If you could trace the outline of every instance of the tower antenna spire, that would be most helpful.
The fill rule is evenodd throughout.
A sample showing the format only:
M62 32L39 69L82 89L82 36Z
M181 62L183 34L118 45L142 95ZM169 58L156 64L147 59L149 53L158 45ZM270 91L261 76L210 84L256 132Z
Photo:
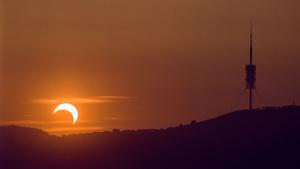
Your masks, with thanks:
M253 64L253 28L252 21L250 21L250 64Z
M253 64L253 28L252 21L250 21L250 51L249 60L250 58L249 64L246 65L246 78L247 88L249 91L249 111L251 112L253 109L253 90L255 89L256 73L256 66L257 65Z

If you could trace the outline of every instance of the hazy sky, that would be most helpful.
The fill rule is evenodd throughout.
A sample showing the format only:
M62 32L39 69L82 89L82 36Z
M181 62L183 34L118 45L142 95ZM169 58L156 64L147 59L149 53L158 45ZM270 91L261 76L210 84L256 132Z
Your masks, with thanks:
M299 0L125 0L28 0L24 1L14 0L0 0L0 38L0 76L0 124L15 124L41 128L51 132L103 130L114 128L158 128L177 125L194 119L202 120L247 106L247 94L245 88L245 65L248 61L249 45L249 19L254 21L254 61L257 65L257 90L255 94L255 106L278 105L290 104L294 101L300 102L300 22ZM72 126L70 116L64 113L53 115L53 110L58 103L56 99L73 102L80 111L78 124Z

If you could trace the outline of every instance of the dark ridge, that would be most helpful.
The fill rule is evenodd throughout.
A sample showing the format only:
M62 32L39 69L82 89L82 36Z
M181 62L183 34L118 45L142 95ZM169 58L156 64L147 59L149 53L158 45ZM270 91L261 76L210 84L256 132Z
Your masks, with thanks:
M109 132L104 132L85 134L79 134L60 137L51 136L40 130L29 128L25 128L14 126L0 127L0 167L7 169L12 168L42 168L46 169L61 168L84 169L82 168L125 169L187 169L192 168L199 169L262 168L289 168L300 168L299 160L300 154L300 106L285 106L283 107L269 107L257 109L251 112L244 110L233 112L216 118L201 122L192 121L190 124L164 129L132 130L116 130Z

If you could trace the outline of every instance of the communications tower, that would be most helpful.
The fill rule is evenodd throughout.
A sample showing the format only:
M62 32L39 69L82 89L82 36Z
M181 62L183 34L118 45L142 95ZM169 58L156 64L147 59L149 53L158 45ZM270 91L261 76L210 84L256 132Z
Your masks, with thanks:
M246 87L248 91L249 89L249 111L252 111L253 109L253 90L255 89L256 73L256 66L257 65L253 64L253 32L252 23L250 23L250 47L249 64L246 65L246 81L247 85Z

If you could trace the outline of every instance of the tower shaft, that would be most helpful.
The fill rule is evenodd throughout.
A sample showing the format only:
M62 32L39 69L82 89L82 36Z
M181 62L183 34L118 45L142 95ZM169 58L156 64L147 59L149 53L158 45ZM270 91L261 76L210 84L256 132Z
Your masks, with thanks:
M253 97L253 92L252 94L253 90L254 89L249 89L249 111L252 111L253 107L252 103L253 105L253 99L252 101Z

